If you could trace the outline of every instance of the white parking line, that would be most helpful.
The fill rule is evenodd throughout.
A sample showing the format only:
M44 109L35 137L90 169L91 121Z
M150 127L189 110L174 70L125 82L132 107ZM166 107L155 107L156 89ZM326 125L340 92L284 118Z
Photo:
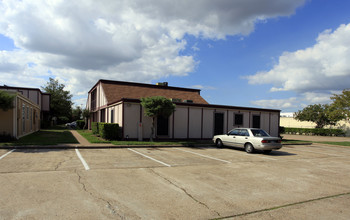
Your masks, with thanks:
M82 156L77 148L75 150L78 157L81 161L84 166L85 170L89 170L90 169L88 165Z
M306 152L320 154L324 155L333 156L340 157L344 155L340 155L325 153L313 151L304 150L298 149L294 149L297 151Z
M205 155L194 152L181 149L177 148L175 148L175 149L190 153L200 156L211 159L216 160L227 163L231 163L232 162L220 159Z
M14 151L16 150L14 149L10 151L0 157L0 161L2 159Z
M153 158L149 156L143 154L135 150L129 148L127 149L142 156L152 160L168 167L170 167L172 166L168 164Z

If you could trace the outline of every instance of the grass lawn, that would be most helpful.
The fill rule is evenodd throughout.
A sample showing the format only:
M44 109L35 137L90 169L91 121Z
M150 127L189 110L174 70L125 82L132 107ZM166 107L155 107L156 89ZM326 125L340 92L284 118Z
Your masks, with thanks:
M314 142L316 143L320 143L332 145L346 146L350 146L350 142Z
M4 143L0 143L0 145L7 146L12 146L31 145L54 145L72 143L79 143L72 134L69 130L64 130L60 129L56 130L52 129L44 129L37 132L31 134L12 142Z
M300 144L298 145L302 144L309 145L313 143L318 143L331 145L346 146L350 146L350 142L345 142L347 141L341 142L329 142L321 141L323 142L317 141L318 142L312 141L296 140L291 140L293 139L287 140L283 139L282 142L282 144Z
M106 140L97 136L93 135L91 130L77 130L79 133L80 134L91 143L109 143L115 145L151 145L155 146L166 145L177 145L190 146L194 144L198 144L200 142L194 141L152 141L154 142L146 141L112 141ZM213 143L210 141L211 142L208 141L204 143Z
M310 144L314 143L310 141L297 140L287 139L289 140L283 139L282 140L282 144L307 144L305 145Z

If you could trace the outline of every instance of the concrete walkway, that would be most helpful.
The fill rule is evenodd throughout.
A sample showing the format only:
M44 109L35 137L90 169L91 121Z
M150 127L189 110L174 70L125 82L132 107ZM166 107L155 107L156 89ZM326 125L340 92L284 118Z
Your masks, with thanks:
M116 145L110 144L109 143L105 144L91 143L87 140L75 130L70 130L70 131L75 138L76 138L79 143L80 144L74 144L75 147L116 147Z
M315 136L301 135L297 135L284 134L280 135L283 136L283 139L292 140L312 141L319 141L326 142L324 141L331 142L346 142L346 141L350 142L350 137L340 137L322 136Z

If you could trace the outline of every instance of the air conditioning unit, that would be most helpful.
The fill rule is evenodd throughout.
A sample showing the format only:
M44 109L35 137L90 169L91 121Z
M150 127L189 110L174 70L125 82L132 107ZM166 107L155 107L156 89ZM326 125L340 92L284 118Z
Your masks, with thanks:
M182 99L176 98L171 98L171 101L174 102L182 102Z
M168 86L168 82L159 82L155 84L159 86L163 86L167 87Z
M193 100L184 100L185 103L193 103Z

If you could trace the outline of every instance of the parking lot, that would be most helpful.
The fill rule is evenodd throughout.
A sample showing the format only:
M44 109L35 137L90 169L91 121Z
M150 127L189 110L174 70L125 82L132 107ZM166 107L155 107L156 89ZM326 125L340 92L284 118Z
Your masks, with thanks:
M246 219L350 219L350 148L314 144L285 146L280 151L274 151L269 155L259 153L249 154L237 149L206 147L186 148L188 147L100 149L18 149L12 150L0 149L0 219L209 219L223 218Z

